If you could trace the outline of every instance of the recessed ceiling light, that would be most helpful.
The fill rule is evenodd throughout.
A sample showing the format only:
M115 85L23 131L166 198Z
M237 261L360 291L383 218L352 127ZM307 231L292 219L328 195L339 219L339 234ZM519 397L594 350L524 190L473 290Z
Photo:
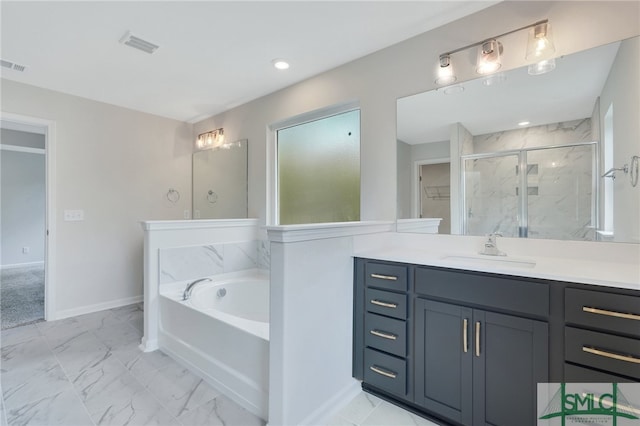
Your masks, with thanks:
M443 91L444 94L447 95L455 94L460 93L464 91L464 87L461 85L452 85L454 86L449 86L444 88Z
M276 59L272 60L272 63L275 68L281 70L285 70L289 68L290 67L289 63L282 59Z
M518 123L518 126L525 126L530 124L530 122L528 121L522 121Z

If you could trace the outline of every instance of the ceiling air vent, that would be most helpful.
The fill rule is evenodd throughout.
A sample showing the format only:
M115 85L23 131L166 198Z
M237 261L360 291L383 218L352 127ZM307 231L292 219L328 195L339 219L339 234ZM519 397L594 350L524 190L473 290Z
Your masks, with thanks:
M27 67L25 65L21 65L13 62L2 59L0 59L0 65L4 68L11 69L16 71L23 72L25 71Z
M159 46L147 41L135 36L130 33L132 32L127 32L120 40L120 42L131 47L135 48L150 54L154 53L159 47Z

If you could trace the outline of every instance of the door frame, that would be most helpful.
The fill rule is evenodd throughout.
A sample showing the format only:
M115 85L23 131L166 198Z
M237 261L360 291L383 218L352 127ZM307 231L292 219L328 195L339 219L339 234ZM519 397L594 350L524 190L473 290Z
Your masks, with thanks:
M411 192L412 194L411 205L412 217L419 218L421 217L421 187L420 183L421 171L421 166L426 165L451 163L450 157L440 157L442 158L424 159L414 161L411 180L412 184Z
M44 266L45 270L44 309L44 317L46 321L57 320L55 285L56 277L55 241L56 237L56 187L55 183L56 173L55 151L56 143L56 122L52 120L1 111L0 116L1 120L13 123L44 128L45 132L45 253Z

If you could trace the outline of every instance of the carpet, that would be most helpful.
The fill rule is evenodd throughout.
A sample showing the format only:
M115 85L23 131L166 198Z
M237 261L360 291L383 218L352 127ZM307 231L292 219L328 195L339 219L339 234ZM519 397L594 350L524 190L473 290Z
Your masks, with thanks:
M0 270L0 325L2 330L41 321L44 319L44 266L30 266L28 267L6 269Z

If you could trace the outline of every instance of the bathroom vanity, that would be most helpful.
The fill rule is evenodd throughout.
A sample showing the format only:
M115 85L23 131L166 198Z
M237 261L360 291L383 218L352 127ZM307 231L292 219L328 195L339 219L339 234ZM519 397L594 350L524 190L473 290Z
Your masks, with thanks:
M476 271L470 266L446 267L359 257L355 258L353 376L362 381L363 388L413 411L454 424L473 425L534 425L537 417L536 393L537 383L552 382L627 382L640 380L640 292L636 290L528 277L526 272L509 274Z

